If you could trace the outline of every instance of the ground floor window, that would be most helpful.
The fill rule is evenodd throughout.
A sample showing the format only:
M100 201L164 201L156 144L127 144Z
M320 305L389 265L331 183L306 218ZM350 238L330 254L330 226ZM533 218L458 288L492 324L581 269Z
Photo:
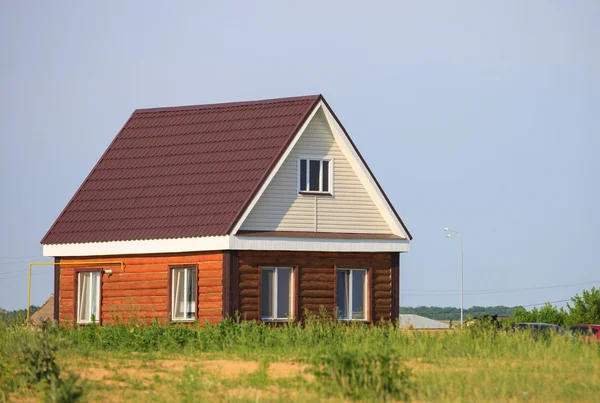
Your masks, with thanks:
M174 321L188 321L195 320L196 316L197 286L197 270L193 267L184 267L180 268L171 268L171 319Z
M343 320L366 320L366 307L367 295L366 288L367 270L359 269L338 269L336 281L336 302L338 319Z
M292 309L293 305L292 268L263 268L261 272L261 316L262 320L286 320L293 317Z
M98 322L100 319L100 287L101 271L96 271L94 272L77 272L77 323L83 324L87 323Z

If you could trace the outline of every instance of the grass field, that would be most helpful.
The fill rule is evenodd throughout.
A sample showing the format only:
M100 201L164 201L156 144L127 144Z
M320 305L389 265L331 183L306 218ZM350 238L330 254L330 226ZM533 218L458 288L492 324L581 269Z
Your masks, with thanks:
M132 324L72 329L33 330L18 326L0 326L0 401L70 401L82 394L82 401L334 401L344 400L481 401L600 401L600 346L558 336L537 338L527 333L508 333L486 329L437 333L422 333L402 331L389 326L342 325L322 319L309 321L304 327L292 325L275 328L254 323L224 322L218 325L176 326L141 326Z

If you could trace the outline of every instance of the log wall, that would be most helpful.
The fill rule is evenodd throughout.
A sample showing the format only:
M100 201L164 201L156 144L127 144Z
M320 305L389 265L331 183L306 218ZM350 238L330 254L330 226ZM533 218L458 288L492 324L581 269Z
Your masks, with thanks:
M173 265L196 264L198 268L198 321L218 322L222 319L223 271L222 266L223 256L222 252L205 252L207 253L178 254L100 258L95 257L85 258L60 258L59 320L64 326L72 323L75 317L74 306L74 298L76 294L74 278L75 270L95 268L102 269L112 269L113 275L104 274L101 279L101 323L113 323L117 318L122 322L133 318L142 321L149 322L157 318L161 323L165 323L171 318L168 311L169 279L169 267ZM125 264L125 271L121 273L119 265L109 265L95 264L70 266L63 263L80 262L116 261L121 259Z
M248 320L259 319L259 291L260 267L292 267L296 268L295 278L297 282L295 286L298 295L296 303L300 319L308 311L315 314L323 307L331 314L335 308L335 268L358 269L369 269L369 277L368 284L369 290L368 317L370 321L390 320L392 313L391 253L353 253L331 252L290 252L268 251L239 251L238 255L239 273L239 307L241 317Z

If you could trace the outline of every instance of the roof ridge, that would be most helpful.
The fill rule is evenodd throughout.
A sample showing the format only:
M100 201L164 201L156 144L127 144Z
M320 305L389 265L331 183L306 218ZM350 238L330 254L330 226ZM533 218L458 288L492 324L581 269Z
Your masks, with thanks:
M321 96L319 94L315 94L313 95L309 95L292 97L276 98L257 100L218 103L208 104L188 105L165 107L144 108L136 109L133 113L150 113L159 112L180 111L219 108L224 108L240 106L246 106L278 103L300 101L311 101Z

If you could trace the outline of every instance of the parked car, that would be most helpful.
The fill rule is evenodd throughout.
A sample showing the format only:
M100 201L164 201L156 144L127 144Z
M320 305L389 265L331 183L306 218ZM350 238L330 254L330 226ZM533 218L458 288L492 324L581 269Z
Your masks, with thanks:
M574 335L582 337L584 341L589 342L600 342L600 325L586 324L580 324L569 327L569 329Z
M544 323L539 323L528 322L524 323L519 323L512 326L512 331L523 330L530 330L535 338L542 335L548 335L553 333L570 337L572 340L573 338L572 334L561 327L557 325Z

